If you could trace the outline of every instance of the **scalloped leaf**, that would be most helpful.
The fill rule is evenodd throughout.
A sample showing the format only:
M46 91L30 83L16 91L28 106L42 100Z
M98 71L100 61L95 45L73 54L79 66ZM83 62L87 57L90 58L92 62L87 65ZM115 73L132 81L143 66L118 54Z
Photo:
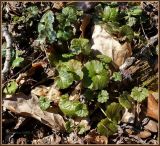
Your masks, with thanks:
M112 61L112 58L108 56L104 55L97 55L96 57L98 58L103 62L108 64L109 63Z
M108 118L112 121L117 124L121 119L121 115L122 117L121 112L123 109L123 108L119 103L113 102L109 105L108 104L106 111L105 111Z
M73 117L72 116L86 117L88 114L87 106L85 104L81 103L78 101L69 101L68 96L65 95L61 97L59 102L59 106L61 110L65 115Z
M63 89L67 88L73 83L74 79L74 78L73 74L68 72L64 70L60 70L59 73L58 77L56 77L55 82L55 84L58 88Z
M118 126L107 118L104 118L106 119L102 119L98 124L97 127L97 131L102 135L104 135L108 137L108 136L112 135L118 131Z
M87 62L84 67L83 70L84 75L83 82L84 86L90 89L95 90L102 89L106 87L108 85L109 81L109 71L102 65L104 64L99 61L94 60Z
M112 8L108 6L107 5L104 9L103 14L102 18L103 16L102 20L107 22L110 21L114 21L112 22L117 21L119 13L118 12L118 8Z
M72 52L72 53L77 55L81 53L85 55L89 55L91 51L91 47L89 43L89 40L84 38L77 38L79 39L76 38L74 39L72 39L70 48L69 48Z
M71 72L72 72L79 76L79 79L82 79L83 77L83 73L82 70L81 72L82 66L81 62L74 59L70 59L72 60L69 60L66 64Z
M101 91L98 95L98 102L102 103L107 102L108 98L109 100L109 95L107 91L105 90L101 90Z
M3 93L11 95L17 92L15 91L18 89L18 85L15 80L13 80L8 83L7 84L3 91Z
M122 76L120 72L114 72L112 76L112 77L114 80L115 81L122 81Z
M122 36L126 36L130 42L131 40L132 42L132 40L134 37L134 33L133 29L129 26L128 25L124 25L120 28L120 32Z
M134 87L132 90L131 95L130 96L135 100L138 102L143 102L141 101L145 100L148 95L148 90L146 88L140 87Z
M43 110L47 110L50 106L50 102L52 101L48 100L49 99L43 96L42 95L39 99L40 108Z
M42 44L46 42L44 41L49 41L49 43L53 43L55 41L56 37L55 31L53 29L54 15L52 11L50 10L46 12L42 17L38 25L38 31L39 35L37 41L41 42L39 43Z

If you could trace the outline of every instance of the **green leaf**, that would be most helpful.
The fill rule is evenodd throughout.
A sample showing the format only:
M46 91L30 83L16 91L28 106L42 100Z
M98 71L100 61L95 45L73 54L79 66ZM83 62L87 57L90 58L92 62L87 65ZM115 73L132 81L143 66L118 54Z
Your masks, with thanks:
M81 117L85 117L89 114L87 108L88 107L84 104L81 103L77 105L75 109L75 112L77 116Z
M21 57L17 57L12 63L12 67L15 68L16 67L20 67L21 64L24 60L25 59Z
M89 40L88 39L80 38L76 39L78 38L76 38L71 41L71 45L69 49L73 52L72 53L76 54L77 55L81 53L85 55L89 55L91 51L91 47L89 43Z
M73 32L70 30L67 31L63 30L58 30L57 34L57 38L63 40L67 41L68 40L73 36Z
M96 57L98 58L103 62L108 64L109 63L112 61L112 58L108 57L110 56L102 55L97 55Z
M143 15L142 14L142 9L138 6L134 6L136 7L131 7L133 8L129 11L130 15L137 16Z
M122 76L120 72L114 72L112 76L112 77L114 80L115 81L122 81Z
M86 123L84 122L80 122L80 123L77 128L78 130L78 134L83 134L87 131L90 130L90 126Z
M82 67L82 66L81 62L74 59L69 60L66 64L68 67L70 72L71 71L73 73L74 73L79 77L78 80L82 79L83 77L83 72L81 71Z
M74 78L73 74L68 72L64 70L60 70L59 72L59 76L57 78L56 76L55 83L55 84L58 88L63 89L67 88L73 83L74 79Z
M108 6L107 5L104 9L103 16L102 15L103 19L101 20L108 22L109 21L113 21L114 22L118 20L118 13L119 15L118 10L117 8L112 8Z
M72 7L66 7L62 9L62 13L56 15L58 16L56 17L60 24L60 25L64 25L62 27L72 26L70 25L75 22L76 20L77 22L77 13L76 9L75 9Z
M101 91L98 95L98 102L102 103L107 102L108 98L109 100L109 95L107 91L105 90L101 90Z
M18 90L18 85L15 80L13 80L8 83L7 84L3 91L3 93L12 95L12 94L16 93L17 88Z
M37 6L31 6L27 8L26 11L26 15L30 15L28 16L33 17L37 15L38 15L38 13L39 11Z
M68 133L71 133L74 129L73 130L74 126L74 123L71 121L67 121L65 124L65 128Z
M140 87L134 87L132 90L131 95L130 96L135 100L138 102L142 102L148 95L148 90L146 88Z
M106 69L105 68L101 62L94 60L87 62L84 67L83 70L84 75L83 82L84 86L90 89L95 90L102 89L106 87L108 85L109 81L109 71Z
M104 118L106 119L102 119L98 124L97 127L97 131L102 135L108 136L107 137L112 135L118 131L118 126L107 118Z
M138 20L134 17L128 17L127 21L127 25L131 27L135 25L137 21Z
M127 37L129 41L133 41L132 40L134 37L134 33L131 27L127 25L124 25L120 28L120 32L122 36L126 36Z
M50 102L52 101L49 101L46 97L42 96L39 98L40 109L41 108L43 110L47 110L50 106Z
M81 103L78 101L69 101L68 97L67 95L63 95L60 99L59 104L59 106L61 110L65 115L69 116L73 116L86 117L88 114L87 106L86 105Z
M44 41L49 41L49 43L53 43L55 41L56 37L55 31L53 29L54 16L52 11L50 10L46 12L42 17L38 25L38 31L39 35L37 41L41 42L39 43L42 44L46 42Z
M132 106L132 100L130 99L131 97L127 94L129 93L125 92L118 98L120 104L125 108L130 109Z
M112 102L111 104L107 106L106 113L107 117L112 121L117 124L121 119L121 112L123 108L122 107L119 103Z

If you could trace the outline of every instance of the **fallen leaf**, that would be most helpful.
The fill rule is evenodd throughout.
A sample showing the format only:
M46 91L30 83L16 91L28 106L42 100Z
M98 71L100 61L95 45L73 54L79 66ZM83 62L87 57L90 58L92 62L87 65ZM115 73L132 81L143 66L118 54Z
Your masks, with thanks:
M99 25L95 25L94 28L92 36L93 42L92 49L96 51L98 51L98 53L102 53L104 55L109 56L118 67L122 65L125 62L126 58L130 57L132 55L132 51L130 43L126 42L125 43L121 45L118 40L107 32L106 31L104 27L105 26Z
M147 113L146 115L158 121L159 110L158 106L158 102L157 102L152 94L151 93L148 97Z
M147 138L151 136L151 133L149 131L143 130L145 131L141 131L137 136L139 136L141 138Z
M125 108L125 111L122 117L121 121L125 123L134 123L135 117L135 115L133 113L128 111L129 110Z
M43 96L49 99L49 100L54 102L57 103L59 102L59 98L61 93L60 92L54 85L52 85L48 87L44 86L45 85L41 85L39 86L38 86L33 89L32 89L31 93L36 95L39 96Z
M102 136L97 133L96 130L92 130L89 132L90 133L86 135L84 139L84 142L88 144L108 144L108 138L106 136Z
M81 37L84 37L86 30L86 28L90 22L91 16L89 14L85 14L83 17L81 27L80 25L80 30L82 33L81 32Z
M59 144L61 140L61 137L57 135L52 134L52 135L47 136L41 139L34 140L33 139L32 144L42 144L40 145L47 144L53 144L51 145L55 144Z
M78 133L72 132L71 132L67 138L67 143L70 144L83 144L83 142L81 138L76 134Z
M158 132L158 123L152 120L150 120L144 127L144 129L148 130L152 132Z
M18 93L14 95L13 94L12 98L8 99L3 99L3 102L2 106L11 111L20 115L25 116L29 116L34 118L40 121L46 125L52 128L53 130L58 131L64 131L65 129L64 127L65 123L62 117L62 116L57 113L51 113L46 111L42 111L39 105L39 101L37 96L33 94L29 95L28 96L23 93Z

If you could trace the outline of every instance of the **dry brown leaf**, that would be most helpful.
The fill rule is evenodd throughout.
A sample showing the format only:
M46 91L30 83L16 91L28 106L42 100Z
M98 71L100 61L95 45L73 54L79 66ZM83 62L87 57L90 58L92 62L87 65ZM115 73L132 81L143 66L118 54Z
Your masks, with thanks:
M72 132L71 132L67 138L67 143L70 144L83 144L83 142L81 138L76 134L78 133Z
M151 93L148 97L147 113L146 115L158 121L159 110L157 109L159 109L158 106L158 102L157 102L152 94Z
M80 94L82 87L82 82L80 82L74 89L71 94L69 98L69 100L79 100L80 98Z
M89 132L90 133L86 135L84 141L86 142L84 143L93 144L108 144L108 138L106 136L102 136L97 133L96 130L92 130Z
M53 85L52 85L48 87L44 86L45 85L42 85L38 86L33 89L32 89L31 93L36 95L39 96L43 96L47 98L51 101L55 101L53 102L57 103L59 102L60 93L61 94L59 90Z
M101 53L104 55L111 57L113 61L118 67L122 65L126 59L132 55L132 51L130 43L126 42L122 45L120 44L118 40L107 32L106 32L105 28L101 25L95 25L94 28L92 36L93 42L92 49Z
M86 29L86 28L90 22L91 16L89 14L85 14L83 17L82 23L80 27L80 31L82 32L81 35L81 37L84 37Z
M34 140L33 139L32 144L43 144L41 145L46 144L59 144L61 140L61 137L57 135L52 134L52 135L44 137L45 138Z
M152 132L158 132L158 123L152 120L150 120L144 127L144 129L148 130Z
M65 130L64 125L65 123L62 116L57 113L51 113L46 111L42 111L39 105L39 101L37 96L33 94L29 95L28 96L23 93L18 93L14 95L13 94L12 98L8 99L3 98L3 102L2 106L11 111L20 115L25 116L29 116L34 118L40 121L44 124L52 128L53 130L58 131L63 131Z
M141 138L147 138L151 136L151 133L149 131L143 130L145 131L141 131L137 136L139 136Z

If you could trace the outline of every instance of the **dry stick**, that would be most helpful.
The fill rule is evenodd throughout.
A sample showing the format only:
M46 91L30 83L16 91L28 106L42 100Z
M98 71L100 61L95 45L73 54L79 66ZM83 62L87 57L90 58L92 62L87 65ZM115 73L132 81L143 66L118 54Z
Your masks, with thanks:
M8 31L6 26L3 26L2 29L2 34L4 38L5 36L6 44L7 44L6 49L6 58L4 64L4 66L2 70L2 84L5 80L5 76L8 72L10 67L11 55L12 40L10 35Z

